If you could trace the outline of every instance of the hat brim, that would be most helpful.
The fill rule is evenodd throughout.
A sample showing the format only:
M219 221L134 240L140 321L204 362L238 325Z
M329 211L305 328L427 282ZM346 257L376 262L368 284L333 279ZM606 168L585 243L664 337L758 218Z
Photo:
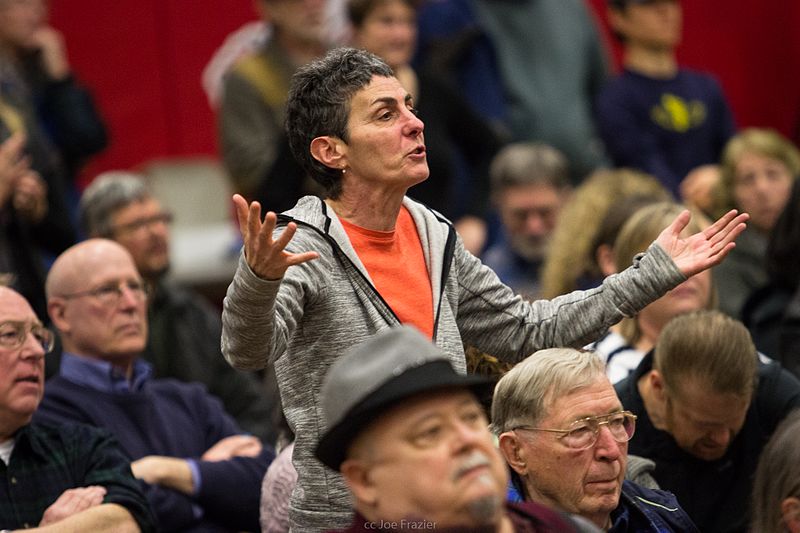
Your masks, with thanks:
M323 464L338 471L345 459L349 445L358 434L381 414L398 402L418 394L446 388L459 387L468 388L481 400L490 395L494 387L494 381L482 375L464 375L456 373L448 361L439 359L411 369L385 383L361 402L357 404L344 416L340 422L327 430L321 438L315 450L315 455Z

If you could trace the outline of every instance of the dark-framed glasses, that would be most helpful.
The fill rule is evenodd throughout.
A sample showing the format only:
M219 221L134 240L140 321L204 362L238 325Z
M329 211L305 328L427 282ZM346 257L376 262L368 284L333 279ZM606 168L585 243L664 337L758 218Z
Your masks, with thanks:
M18 321L8 321L0 323L0 346L13 350L22 347L25 343L29 334L32 334L36 340L41 346L46 354L51 352L53 348L55 338L53 332L42 325L37 323L24 322Z
M173 221L173 214L165 211L146 217L140 218L124 224L119 225L113 228L113 233L136 233L157 224L170 225Z
M94 298L102 304L108 306L116 306L125 291L131 294L138 303L146 300L148 293L148 288L144 281L140 280L129 280L127 281L110 283L91 289L68 294L60 295L61 298L70 299L84 297L90 297Z
M553 429L528 426L519 426L513 429L515 431L519 430L528 431L541 431L561 434L557 437L568 447L576 450L588 449L596 443L601 426L606 425L615 441L621 443L629 441L635 432L635 422L638 417L629 411L620 411L612 414L589 417L576 420L566 429Z

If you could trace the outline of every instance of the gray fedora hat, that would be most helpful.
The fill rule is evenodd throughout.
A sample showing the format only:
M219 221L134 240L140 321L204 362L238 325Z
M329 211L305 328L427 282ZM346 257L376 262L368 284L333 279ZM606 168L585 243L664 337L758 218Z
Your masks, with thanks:
M325 377L321 392L321 399L325 430L315 451L316 458L332 469L338 470L345 458L349 445L361 431L387 409L402 400L421 393L449 387L466 387L473 391L480 400L484 394L491 393L494 383L484 376L459 374L452 366L444 353L412 326L398 326L378 333L343 356L332 365Z

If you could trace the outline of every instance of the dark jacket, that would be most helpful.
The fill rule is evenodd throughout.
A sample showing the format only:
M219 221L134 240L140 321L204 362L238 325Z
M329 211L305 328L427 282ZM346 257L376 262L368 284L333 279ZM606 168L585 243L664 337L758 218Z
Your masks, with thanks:
M650 420L637 386L638 380L652 369L653 352L649 352L631 375L614 386L624 407L638 415L636 432L629 443L629 453L652 459L656 464L653 476L661 488L674 493L683 508L702 531L722 533L747 531L752 480L760 453L776 426L791 410L800 406L800 381L776 363L766 364L759 363L759 381L742 428L732 441L723 457L714 461L704 461L681 449L670 434L655 427Z
M608 533L664 533L668 532L685 533L699 532L692 520L681 507L673 494L665 491L646 488L626 480L623 485L618 506L611 514L612 525Z

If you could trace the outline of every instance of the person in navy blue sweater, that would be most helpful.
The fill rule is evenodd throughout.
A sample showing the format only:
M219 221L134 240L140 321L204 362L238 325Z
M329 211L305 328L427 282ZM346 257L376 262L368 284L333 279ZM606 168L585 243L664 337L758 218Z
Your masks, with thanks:
M726 143L735 132L734 120L721 88L715 79L707 74L678 67L675 50L681 38L682 12L679 0L609 0L609 22L615 35L622 41L624 49L623 71L605 85L596 98L595 117L600 135L615 166L636 168L654 175L679 199L679 186L684 177L696 167L717 162Z
M135 476L147 483L147 497L157 516L160 531L185 531L202 532L258 530L260 485L267 468L274 456L273 450L254 437L243 434L216 398L210 395L202 385L167 379L150 379L151 365L138 357L147 341L146 288L128 251L112 240L92 239L71 247L56 260L49 273L46 286L50 316L61 337L64 349L59 375L49 379L37 419L47 422L78 421L104 427L112 432L133 461L131 467Z

